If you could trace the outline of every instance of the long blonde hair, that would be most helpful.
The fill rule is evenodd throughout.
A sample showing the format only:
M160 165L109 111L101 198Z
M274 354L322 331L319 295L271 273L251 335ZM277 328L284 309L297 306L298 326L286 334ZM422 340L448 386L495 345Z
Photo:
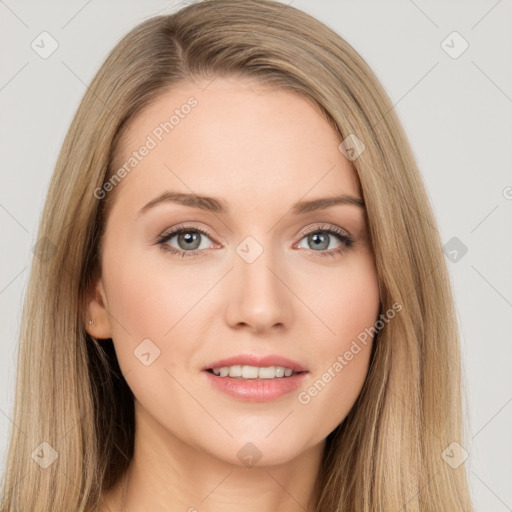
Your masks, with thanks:
M454 440L464 447L461 363L457 324L450 283L434 216L409 144L386 93L365 61L342 37L304 12L277 2L257 0L208 0L192 4L175 13L154 17L138 25L116 45L92 81L78 109L58 158L39 227L39 248L33 261L21 326L15 405L1 504L2 512L93 511L102 494L118 483L133 455L134 429L133 396L120 371L110 339L99 343L84 330L88 290L101 271L99 257L107 210L113 195L99 201L94 194L115 172L116 149L129 120L162 93L194 79L222 76L248 76L272 87L298 92L318 104L327 121L340 133L340 142L352 133L365 144L365 149L353 162L361 187L377 267L383 312L398 302L403 308L375 337L368 375L360 395L346 418L328 437L318 482L320 495L317 512L472 510L464 463L453 469L441 455ZM36 462L37 455L58 458L46 468Z

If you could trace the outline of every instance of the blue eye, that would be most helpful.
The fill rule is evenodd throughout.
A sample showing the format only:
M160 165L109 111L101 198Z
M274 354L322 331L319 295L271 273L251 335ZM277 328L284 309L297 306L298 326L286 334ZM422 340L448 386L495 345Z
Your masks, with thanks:
M209 234L201 229L191 226L180 226L172 231L161 236L158 240L158 244L160 244L162 249L173 254L183 257L196 256L201 256L205 254L201 251L208 247L201 247L201 237L205 236L209 238ZM176 248L168 244L169 241L176 237L177 237L178 244L186 248L184 251L181 247Z
M211 235L202 229L192 226L181 225L169 232L165 233L158 238L157 242L166 252L183 257L196 257L205 255L204 249L208 249L211 245L202 246L202 238L205 237L211 241ZM314 248L309 250L314 257L333 256L343 253L348 249L353 246L354 241L346 232L331 225L326 226L317 226L308 230L302 237L301 241L307 238L307 243ZM333 236L341 242L341 246L326 251L330 243ZM171 246L169 243L173 238L177 238L178 247Z
M307 239L307 243L317 248L312 249L313 255L322 257L327 256L334 256L345 252L345 250L353 246L354 241L347 233L332 226L318 226L311 229L304 235L302 239ZM341 246L328 251L322 250L329 247L333 235L341 242Z

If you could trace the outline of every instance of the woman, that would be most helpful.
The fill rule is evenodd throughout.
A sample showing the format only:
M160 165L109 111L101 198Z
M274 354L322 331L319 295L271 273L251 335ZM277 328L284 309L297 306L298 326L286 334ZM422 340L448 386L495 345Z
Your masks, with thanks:
M318 21L295 8L264 0L212 0L193 4L172 15L155 17L134 28L111 52L88 89L74 119L56 165L40 227L40 257L34 259L23 317L15 415L4 486L2 511L44 511L235 510L380 511L471 510L462 451L461 384L457 327L450 287L435 220L409 145L385 92L366 63L347 42Z

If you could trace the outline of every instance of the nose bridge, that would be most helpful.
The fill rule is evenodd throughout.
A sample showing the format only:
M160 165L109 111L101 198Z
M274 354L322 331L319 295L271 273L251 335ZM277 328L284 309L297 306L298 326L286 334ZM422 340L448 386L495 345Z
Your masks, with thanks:
M234 266L232 278L236 283L231 287L228 320L231 325L246 324L258 330L269 328L277 324L286 326L290 318L290 293L282 281L285 281L283 274L284 265L278 251L272 250L270 237L266 236L264 242L260 242L252 237L248 237L241 242L235 250Z

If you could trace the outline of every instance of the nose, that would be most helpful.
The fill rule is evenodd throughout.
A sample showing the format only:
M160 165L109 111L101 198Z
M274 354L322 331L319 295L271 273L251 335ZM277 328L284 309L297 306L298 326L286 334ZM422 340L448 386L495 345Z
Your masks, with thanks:
M230 327L238 329L246 328L256 333L261 333L274 329L284 330L290 326L292 318L292 304L293 294L289 287L290 275L283 262L279 262L272 254L270 250L266 250L254 261L249 263L235 253L234 269L230 272L227 295L228 299L225 313L227 323Z

